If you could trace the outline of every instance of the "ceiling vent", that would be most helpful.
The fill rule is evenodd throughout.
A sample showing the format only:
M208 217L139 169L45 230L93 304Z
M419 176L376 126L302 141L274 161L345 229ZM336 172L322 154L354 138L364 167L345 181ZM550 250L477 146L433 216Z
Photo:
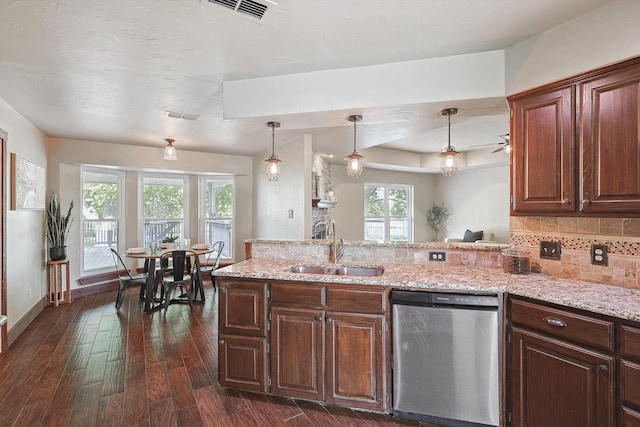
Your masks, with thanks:
M277 5L276 3L269 0L264 0L260 2L252 0L207 0L210 2L222 6L228 10L238 13L241 16L246 17L259 22L263 22L270 15L272 11Z

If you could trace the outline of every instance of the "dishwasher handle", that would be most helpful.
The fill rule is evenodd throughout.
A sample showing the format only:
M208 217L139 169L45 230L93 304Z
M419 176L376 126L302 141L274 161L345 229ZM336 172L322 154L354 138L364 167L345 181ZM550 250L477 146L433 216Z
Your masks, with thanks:
M481 307L498 307L498 298L496 294L467 294L438 292L399 290L392 290L391 295L391 303L397 305L428 306L458 306Z

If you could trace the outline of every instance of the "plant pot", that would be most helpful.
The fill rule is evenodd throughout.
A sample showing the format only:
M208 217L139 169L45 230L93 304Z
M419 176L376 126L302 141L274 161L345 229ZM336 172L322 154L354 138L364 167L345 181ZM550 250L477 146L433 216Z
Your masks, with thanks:
M50 258L52 261L56 261L63 260L67 258L67 246L64 246L60 247L50 247L49 250L49 254Z

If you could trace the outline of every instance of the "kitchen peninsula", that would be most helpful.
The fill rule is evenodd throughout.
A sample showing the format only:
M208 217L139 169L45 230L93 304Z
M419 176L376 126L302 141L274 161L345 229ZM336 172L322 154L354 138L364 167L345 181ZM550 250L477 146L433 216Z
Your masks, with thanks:
M584 409L597 407L599 420L626 420L634 416L638 399L630 388L631 380L640 370L640 356L634 347L640 339L640 290L535 274L511 275L501 270L501 251L507 245L449 243L399 244L388 245L353 242L345 242L345 259L338 264L384 267L383 275L369 277L298 273L291 271L296 265L329 265L329 241L275 241L247 240L250 259L218 270L215 274L220 285L220 316L219 325L220 381L223 386L320 401L329 404L386 412L391 410L391 308L389 296L392 288L440 292L500 295L502 355L501 370L501 425L509 425L504 420L523 418L520 395L535 392L520 382L526 373L548 370L569 372L581 386L595 389L583 396L589 402L577 401L569 392L562 403ZM430 251L446 251L446 262L428 261ZM556 355L543 362L532 357L533 353ZM508 341L518 343L515 347L504 345ZM282 352L293 347L300 351Z

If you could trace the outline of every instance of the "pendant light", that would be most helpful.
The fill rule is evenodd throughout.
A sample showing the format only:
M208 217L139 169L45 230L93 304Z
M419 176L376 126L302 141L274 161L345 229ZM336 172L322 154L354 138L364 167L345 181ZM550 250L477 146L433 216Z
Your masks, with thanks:
M173 145L174 139L173 139L168 138L164 140L167 142L167 146L165 147L164 154L164 160L177 160L176 151L175 147Z
M362 174L363 162L364 156L360 155L356 150L356 123L362 120L362 115L350 115L348 118L349 121L353 122L354 128L354 145L353 152L344 159L348 161L347 166L347 173L350 177L354 178L358 178Z
M457 161L457 157L461 155L461 153L456 151L454 147L451 146L451 115L455 115L459 110L456 108L449 108L441 110L441 115L446 115L448 118L448 145L437 155L442 158L441 171L444 176L454 176L456 173L458 168Z
M280 167L281 160L276 156L274 151L275 141L275 129L280 127L280 122L268 122L267 125L272 128L272 154L262 163L266 164L266 174L269 181L277 181L279 178L281 170Z

